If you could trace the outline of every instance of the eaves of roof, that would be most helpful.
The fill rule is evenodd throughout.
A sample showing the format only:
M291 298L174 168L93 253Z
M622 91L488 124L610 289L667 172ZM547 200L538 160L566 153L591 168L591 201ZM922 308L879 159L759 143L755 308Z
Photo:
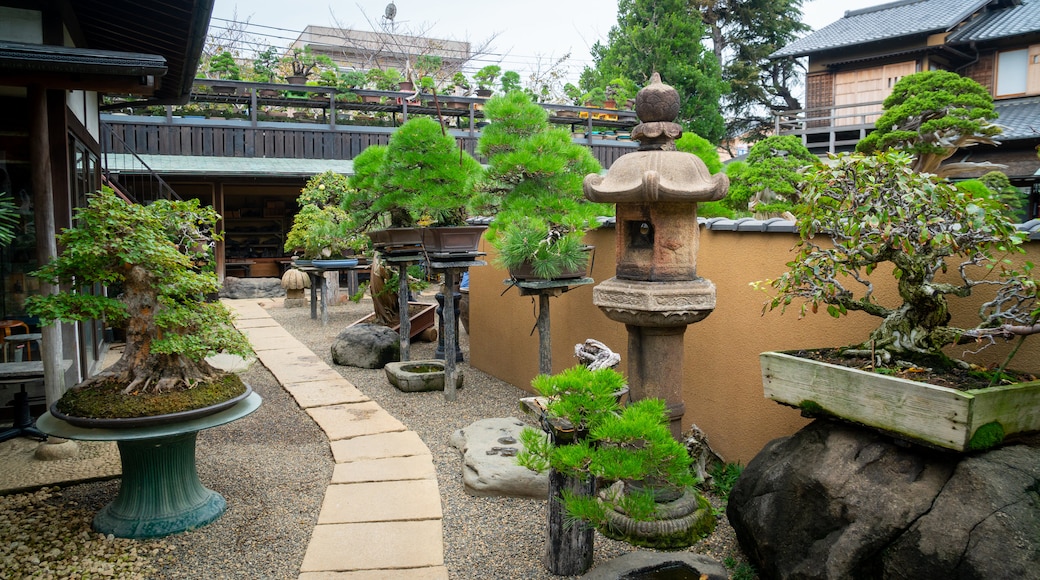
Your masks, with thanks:
M854 46L874 42L950 31L991 0L900 0L873 7L847 12L843 18L785 46L772 54L769 58L800 57L845 47Z
M983 42L1023 35L1040 33L1040 0L1021 0L1021 4L1002 9L989 11L964 27L948 36L946 42L955 45L961 45L973 42Z

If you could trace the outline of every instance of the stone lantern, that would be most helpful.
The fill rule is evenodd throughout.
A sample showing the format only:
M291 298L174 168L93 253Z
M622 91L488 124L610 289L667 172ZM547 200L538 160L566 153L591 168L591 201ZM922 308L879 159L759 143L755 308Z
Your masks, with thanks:
M304 272L294 268L289 268L283 275L281 279L281 287L286 290L286 297L283 304L285 308L297 307L301 307L306 305L305 295L304 290L310 287L310 277Z
M628 332L628 373L630 392L634 399L660 398L666 401L673 435L679 438L684 410L682 395L683 338L687 326L708 316L715 308L715 286L711 281L697 276L696 259L698 244L697 203L723 199L730 183L724 174L711 175L698 156L676 150L674 142L683 134L680 125L673 122L679 111L679 95L674 88L661 82L657 72L636 97L636 111L641 123L632 130L632 138L640 142L639 149L616 160L605 176L590 174L584 180L584 194L590 201L616 204L616 275L593 288L593 302L611 319L625 324Z

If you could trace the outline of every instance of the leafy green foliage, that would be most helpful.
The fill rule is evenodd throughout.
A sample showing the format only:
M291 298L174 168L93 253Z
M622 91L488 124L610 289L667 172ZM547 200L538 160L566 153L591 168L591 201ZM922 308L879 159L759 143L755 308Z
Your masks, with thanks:
M66 285L72 290L30 297L26 309L46 324L56 320L71 321L105 319L114 324L127 323L128 343L124 359L131 353L143 352L152 356L169 355L154 369L157 373L179 367L181 356L195 362L220 352L243 355L251 354L249 343L231 324L231 314L222 304L203 302L204 295L218 292L220 286L215 275L198 266L210 256L209 244L220 237L212 232L219 217L211 206L200 206L198 200L178 201L160 200L146 206L129 204L107 188L88 197L88 206L76 210L75 227L63 230L57 239L62 254L33 274L49 284ZM79 291L96 285L121 287L125 290L118 298Z
M286 237L284 247L287 252L301 251L304 258L315 259L345 256L350 250L365 252L369 239L360 232L354 215L346 211L343 206L350 191L348 177L329 171L310 177L298 198L301 209L294 217L293 224Z
M977 196L985 196L994 199L1003 205L1003 212L1009 219L1020 222L1023 216L1022 212L1026 204L1027 196L1011 184L1009 178L1003 173L999 171L991 171L978 178L958 182L958 187L970 191Z
M474 202L475 211L496 216L488 231L488 240L498 252L499 262L507 268L529 261L539 275L558 273L586 258L582 241L585 231L595 223L596 217L613 212L609 205L588 203L583 194L582 181L587 174L600 172L601 167L588 149L574 143L566 129L550 128L547 112L519 90L487 100L484 113L491 122L483 131L477 146L478 153L488 159L488 166Z
M485 90L492 90L494 87L497 79L502 71L500 66L496 65L487 65L476 72L473 77L478 86L478 89Z
M966 168L961 164L940 168L941 164L960 148L980 143L995 144L994 137L1002 131L1000 127L990 122L998 116L993 107L993 100L987 89L972 79L948 71L936 70L916 73L902 78L895 85L883 105L884 112L875 124L876 129L857 144L857 152L870 153L892 148L906 151L914 156L913 167L915 171L946 176ZM969 164L968 168L974 168L976 164Z
M727 500L732 489L741 475L744 468L740 463L717 463L711 471L712 490L723 500Z
M694 133L686 132L675 142L676 150L693 154L702 160L711 174L719 173L723 167L717 148L707 140Z
M780 213L792 210L798 201L798 185L806 168L816 168L821 165L820 160L807 149L796 136L770 136L752 147L744 165L733 167L726 171L731 180L728 196L730 207L739 210L750 210L761 214Z
M213 78L228 80L240 80L240 70L232 54L228 51L223 51L211 58L209 64L208 71Z
M766 284L776 292L766 308L783 310L795 300L802 300L801 315L824 306L829 315L839 317L854 309L883 319L881 325L853 351L877 355L877 364L920 358L946 362L942 347L962 341L1036 332L1034 326L1039 315L1037 281L1028 277L1030 263L1020 272L1010 269L1005 256L1023 251L1024 234L1000 213L1000 203L913 169L913 159L907 153L888 151L871 156L843 155L832 158L832 163L806 175L797 217L800 231L799 253L788 265L789 270ZM949 326L948 296L968 297L977 285L996 287L996 296L980 308L981 323L975 328L963 329ZM877 301L869 276L876 271L893 272L902 304L888 306ZM960 280L942 281L938 277L948 271L956 272ZM833 248L816 242L820 235L829 239Z
M19 223L19 219L18 208L11 197L7 192L0 192L0 247L6 246L13 241L17 233L16 229Z
M276 47L269 46L262 51L257 53L252 64L252 76L251 80L258 82L265 82L269 83L273 82L277 74L277 69L279 62L279 58Z

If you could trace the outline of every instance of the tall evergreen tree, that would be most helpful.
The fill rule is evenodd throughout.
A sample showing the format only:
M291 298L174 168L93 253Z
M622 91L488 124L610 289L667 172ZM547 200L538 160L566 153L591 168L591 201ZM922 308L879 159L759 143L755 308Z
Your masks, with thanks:
M769 55L796 39L801 33L811 29L802 22L801 0L690 0L691 8L699 13L706 29L715 56L722 68L724 79L730 84L730 92L726 97L727 137L744 136L755 142L767 135L772 127L771 113L779 111L801 109L801 103L793 92L800 78L801 66L794 58L771 60Z
M582 78L583 87L592 82L601 86L614 77L626 77L644 86L654 71L661 74L663 81L677 89L683 99L678 121L687 129L717 144L723 137L725 126L720 108L721 97L727 90L718 59L700 42L707 32L696 12L692 11L688 0L620 0L618 6L618 23L608 33L607 45L596 43L591 51L596 64L596 69L587 69Z

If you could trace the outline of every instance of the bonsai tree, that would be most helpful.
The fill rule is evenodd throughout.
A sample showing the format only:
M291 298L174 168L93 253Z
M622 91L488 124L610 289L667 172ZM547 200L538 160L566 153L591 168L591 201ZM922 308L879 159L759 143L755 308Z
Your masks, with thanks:
M582 96L583 105L595 107L603 107L606 101L606 93L604 89L600 87L595 87Z
M284 248L287 252L300 251L305 259L317 259L344 256L352 251L363 252L368 249L368 238L360 232L352 214L343 207L349 188L348 178L330 170L310 178L298 198L301 209L294 217L293 224L286 237Z
M279 61L276 48L269 45L266 49L256 54L252 64L252 80L259 82L273 83L275 78Z
M317 69L322 68L335 69L335 64L328 56L315 54L309 44L302 47L293 47L283 56L282 61L284 65L288 68L290 74L286 76L307 78Z
M487 65L476 72L473 77L478 86L478 90L489 94L495 86L495 83L501 73L501 67L497 65Z
M471 88L470 82L462 71L457 71L452 78L452 85L456 96L466 96L470 94Z
M1004 173L997 171L991 171L975 179L970 179L958 182L958 187L965 189L977 196L991 197L1002 205L1002 211L1008 219L1015 221L1021 221L1021 213L1025 205L1025 196L1016 187L1012 186L1009 179Z
M564 490L563 506L572 517L593 524L610 537L618 537L611 533L608 514L618 508L635 521L653 520L658 511L660 495L666 490L673 491L672 500L697 482L691 472L691 461L685 447L673 438L668 427L665 403L659 399L643 399L621 408L619 400L625 391L624 377L610 367L593 370L579 364L556 375L541 375L532 380L532 388L546 400L542 422L549 435L528 426L521 433L523 449L517 456L518 464L538 472L550 469L576 478L595 478L597 489L604 490L616 482L622 482L622 489L590 496L577 495Z
M627 101L634 98L638 91L638 87L634 81L625 77L616 77L610 81L604 89L606 98L615 102L618 107L624 106Z
M230 52L225 50L214 56L209 63L208 71L212 78L227 80L240 80L240 70L233 56Z
M504 95L510 92L522 90L521 77L516 71L507 71L501 75L501 90Z
M942 164L960 148L981 143L995 145L994 137L1003 131L991 121L997 117L989 91L977 82L949 71L922 71L899 79L882 105L884 112L875 124L876 129L857 144L857 152L868 153L891 148L901 149L914 155L913 167L915 171L934 174L944 177L978 169L992 164L970 163Z
M1009 338L1040 332L1037 280L1028 277L1030 264L1021 273L1010 268L1004 259L1009 253L1025 251L1020 247L1025 237L1001 212L1000 204L987 196L977 196L954 184L915 171L916 158L904 152L887 151L870 156L843 155L805 175L797 215L800 234L799 251L784 274L764 284L776 292L766 307L784 309L796 300L803 301L800 313L815 312L822 306L835 318L857 310L881 319L880 325L861 343L841 350L844 355L866 357L879 367L905 361L936 368L967 365L944 355L943 347L966 342L988 343L998 337ZM950 326L949 297L968 297L979 286L995 289L995 294L980 310L981 323L969 329ZM869 274L889 271L896 277L900 304L886 304L876 298ZM957 274L952 280L939 276L949 271ZM819 237L830 240L829 245L818 242Z
M488 231L488 242L497 250L499 263L507 268L515 268L528 261L539 277L552 278L565 271L584 265L588 258L582 238L599 216L612 214L612 206L587 202L582 191L582 181L587 174L600 172L601 167L588 149L574 143L566 130L549 127L547 110L534 103L522 92L516 91L489 99L485 106L485 115L491 122L483 131L477 146L478 153L488 159L488 165L476 204L482 214L496 216Z
M441 125L429 117L412 117L397 130L390 138L380 170L381 178L377 184L383 195L371 202L370 211L389 214L398 226L442 226L465 225L474 184L481 171L480 164L457 145L456 140L445 132Z
M198 266L207 257L210 242L220 237L212 232L219 217L211 207L200 207L198 200L180 201L160 200L146 206L128 203L107 188L90 195L87 206L77 210L74 228L65 229L58 238L61 255L34 273L39 279L71 289L57 294L31 297L26 308L46 325L56 320L77 321L104 319L126 327L126 346L121 359L105 371L86 380L69 391L61 401L81 393L115 388L122 396L136 393L155 394L190 390L202 394L212 386L222 385L227 374L206 363L205 357L223 352L244 356L251 354L249 343L233 326L230 312L220 302L205 302L203 297L220 289L216 275ZM88 291L93 285L122 287L122 293L116 298ZM232 381L233 392L216 400L231 398L245 390L240 381Z
M792 217L791 211L799 201L797 185L800 181L803 170L807 168L819 168L821 161L803 145L797 136L770 136L755 144L748 153L745 170L731 182L728 196L732 204L746 204L746 208L760 217L775 216Z
M403 77L398 69L392 68L382 69L374 68L369 70L366 74L368 85L375 90L382 90L387 91L392 90L396 90Z

